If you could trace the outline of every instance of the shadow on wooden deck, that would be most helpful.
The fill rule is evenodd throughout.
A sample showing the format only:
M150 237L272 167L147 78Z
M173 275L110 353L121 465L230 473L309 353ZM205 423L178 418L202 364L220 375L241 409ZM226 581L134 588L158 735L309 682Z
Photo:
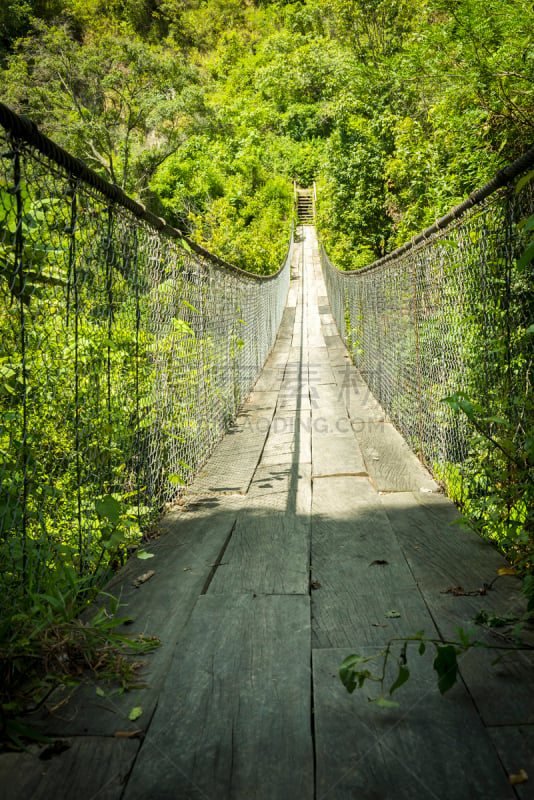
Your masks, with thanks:
M107 589L120 596L134 622L128 631L159 635L164 645L147 658L145 673L149 688L101 698L90 681L53 713L33 722L66 744L63 749L0 756L0 778L7 798L102 800L391 800L500 800L533 797L528 783L512 789L507 776L522 769L534 774L533 653L516 654L492 668L490 650L475 650L460 658L460 680L444 698L439 696L430 649L423 658L414 653L408 658L412 678L395 693L401 708L379 710L361 690L349 696L338 678L339 663L350 653L372 654L394 637L410 636L422 629L428 636L455 637L457 628L470 629L480 607L501 614L522 610L515 576L500 576L486 596L457 595L447 591L457 586L473 591L493 580L504 561L494 549L457 523L458 513L409 450L350 364L340 338L335 335L320 273L313 228L305 226L296 253L288 305L277 343L253 392L234 425L178 506L162 520L167 532L151 545L153 578L137 588L132 584L145 565L132 558ZM501 645L503 640L495 631L479 628L481 641ZM134 705L144 711L134 723L127 716Z

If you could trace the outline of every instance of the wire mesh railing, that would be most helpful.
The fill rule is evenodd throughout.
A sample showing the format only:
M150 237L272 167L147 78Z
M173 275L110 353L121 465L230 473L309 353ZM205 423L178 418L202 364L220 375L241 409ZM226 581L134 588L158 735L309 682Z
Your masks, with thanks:
M333 316L361 374L395 426L452 497L469 511L469 497L488 498L493 491L474 464L490 456L477 441L477 433L464 415L454 414L443 399L459 393L484 408L488 430L497 429L501 417L506 416L508 435L520 449L528 448L528 431L533 425L533 341L534 303L532 265L516 266L529 236L522 223L534 213L534 181L527 174L519 184L516 179L534 165L534 148L441 220L407 244L360 272L344 272L334 268L322 246L322 264ZM529 515L530 511L516 506L509 514ZM487 499L485 515L493 512Z
M22 593L29 597L74 574L90 574L121 555L125 548L204 463L252 387L276 337L288 289L292 239L284 266L275 276L259 277L234 268L192 243L52 143L30 123L0 104L0 581L0 609Z

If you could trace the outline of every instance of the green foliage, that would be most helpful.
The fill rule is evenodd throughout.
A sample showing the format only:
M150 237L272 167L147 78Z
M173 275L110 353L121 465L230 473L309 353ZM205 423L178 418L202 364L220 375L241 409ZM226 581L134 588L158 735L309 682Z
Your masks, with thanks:
M515 643L511 641L508 645L494 645L480 640L476 628L465 632L462 628L457 629L458 639L454 641L444 641L432 638L426 638L422 630L409 637L403 638L391 638L384 649L369 656L353 654L346 657L339 668L339 676L347 691L351 694L357 689L365 689L367 682L378 684L378 696L369 696L367 700L383 708L399 707L399 702L388 699L410 679L410 671L408 661L415 647L419 656L424 656L429 645L434 648L433 670L436 674L438 688L441 695L451 690L458 680L459 657L474 648L482 648L494 651L498 654L493 664L498 663L504 656L520 651L533 649L522 645L519 635L521 626L530 619L531 612L527 612L521 619L511 618L504 620L502 624L518 623L514 629ZM479 625L495 625L493 616L481 611L474 620ZM375 673L369 668L376 664L380 668ZM390 686L392 670L395 677Z
M60 685L73 687L83 679L87 669L98 682L97 693L104 694L101 683L120 693L140 685L137 673L140 665L139 654L146 653L159 646L160 642L155 637L129 635L121 630L129 618L119 616L120 603L114 596L107 595L107 605L97 609L89 605L96 590L72 571L68 575L68 588L60 589L58 585L51 586L48 591L32 594L30 608L11 616L8 626L3 622L0 628L0 742L11 748L25 749L25 741L49 741L24 722L24 716L43 704L52 691Z

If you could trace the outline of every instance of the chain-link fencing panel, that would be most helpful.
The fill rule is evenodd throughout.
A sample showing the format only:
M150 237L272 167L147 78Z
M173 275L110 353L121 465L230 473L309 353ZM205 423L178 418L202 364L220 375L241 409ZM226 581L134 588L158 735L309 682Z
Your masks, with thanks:
M446 225L418 237L418 241L362 271L348 273L334 268L322 246L322 265L333 315L356 366L392 421L444 488L470 514L470 498L477 497L477 512L484 507L484 499L495 494L479 464L495 455L501 458L505 454L482 437L465 414L457 414L443 400L457 394L474 402L487 435L497 434L495 440L512 442L523 457L529 445L527 430L533 423L533 343L534 303L532 265L516 266L531 236L524 224L534 212L534 181L526 180L516 185L515 180L455 215L451 213ZM509 509L509 523L515 513L518 527L530 512L520 501ZM483 512L488 519L492 512L489 499Z
M277 275L263 278L232 268L186 240L159 220L159 231L140 207L104 182L2 106L0 144L0 609L15 608L59 584L69 585L122 558L129 543L139 543L140 535L203 465L230 424L255 381L275 340L289 285L290 245L285 263Z

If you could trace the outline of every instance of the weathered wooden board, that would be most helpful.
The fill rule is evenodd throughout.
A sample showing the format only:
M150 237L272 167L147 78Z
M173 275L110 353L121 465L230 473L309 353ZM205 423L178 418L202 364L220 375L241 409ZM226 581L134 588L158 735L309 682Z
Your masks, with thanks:
M257 498L270 494L276 494L278 499L272 501L275 508L291 510L296 514L309 515L311 511L312 486L311 481L311 465L303 463L289 465L259 466L249 489L248 497L252 503L257 502Z
M263 410L275 410L278 399L279 390L271 391L263 391L255 388L248 397L243 406L237 422L244 416L244 413L250 410L256 411Z
M309 598L305 596L271 597L237 596L206 596L201 598L191 619L186 636L179 645L166 684L166 702L158 706L149 736L144 742L123 800L145 800L151 796L163 800L221 798L228 800L290 800L313 797L313 760L311 731Z
M352 430L351 423L348 417L346 409L342 404L335 404L328 408L319 408L321 409L312 408L312 429L320 434L337 434L352 435Z
M311 463L311 435L302 435L297 432L276 434L273 430L266 443L260 463L264 465L274 465L284 463Z
M123 629L132 636L138 633L158 636L163 644L148 655L134 658L146 662L138 677L147 687L122 694L112 693L104 697L96 695L96 684L92 679L78 687L66 705L60 706L61 698L72 694L69 688L55 692L39 714L31 722L45 733L58 736L73 735L112 735L118 730L146 729L157 702L176 642L186 625L195 603L207 584L217 562L232 532L238 512L244 501L243 497L195 497L190 511L173 511L162 520L159 526L168 532L145 548L154 557L148 560L130 559L106 587L105 591L120 599L122 606L118 615L131 617L134 621ZM127 718L131 708L139 705L144 709L143 716L133 723ZM155 572L152 578L136 588L132 582L150 569ZM108 598L104 596L95 603L98 608L108 605ZM46 707L61 706L52 714L47 713Z
M361 594L357 587L341 592L334 587L330 589L321 585L312 591L312 648L351 647L355 641L367 646L385 645L393 637L404 636L409 637L422 630L429 636L436 636L436 631L428 610L416 586L402 590L396 589L395 570L391 571L388 565L370 564L369 569L376 570L382 580L375 582L373 591ZM313 564L312 581L321 570ZM386 617L389 612L399 613L398 617Z
M269 355L264 365L264 368L271 369L285 366L288 360L290 343L290 340L282 340L282 345L287 343L287 347L282 348L281 346L277 346Z
M381 502L400 542L418 584L425 590L445 591L453 587L461 586L466 590L475 590L494 579L500 568L506 566L506 562L497 550L464 525L459 524L460 515L453 503L443 495L423 492L381 495ZM517 579L510 576L503 576L498 579L488 597L493 593L506 592L503 596L508 603L511 598L510 592L517 593Z
M522 769L527 773L529 780L524 783L515 785L515 790L520 800L531 800L533 795L532 783L534 778L534 725L505 726L489 728L488 731L500 756L505 769L508 775L518 775Z
M506 656L497 664L492 664L499 652L477 648L466 653L459 658L460 672L485 724L490 726L527 724L534 725L534 652L530 651L516 652ZM508 646L510 642L499 640L488 631L485 636L480 637L482 641L502 647Z
M312 424L311 419L311 408L300 408L298 409L277 409L275 416L272 421L269 433L273 435L280 434L285 434L291 432L296 432L298 436L303 436L310 433Z
M393 492L418 491L422 488L437 491L437 485L412 452L398 431L390 423L381 423L373 426L363 425L357 436L368 471L378 491Z
M200 470L188 490L189 493L204 494L210 492L215 493L246 492L262 452L273 414L273 410L260 410L237 429L228 432L204 467Z
M385 495L381 499L433 618L443 639L458 640L457 628L473 632L477 639L489 646L503 647L511 643L502 636L508 629L488 629L475 623L474 618L481 609L499 616L520 615L525 612L525 601L519 594L520 580L506 574L497 578L499 569L506 566L505 560L494 548L470 530L458 524L459 515L452 502L440 495L409 493L401 495ZM534 722L534 654L521 654L506 658L496 667L490 665L498 652L478 649L461 656L460 670L486 724L514 724ZM485 595L475 593L494 581ZM461 592L475 592L466 596Z
M339 336L337 326L333 320L330 323L325 321L323 317L322 326L322 332L325 337L329 337Z
M209 594L224 594L254 592L258 594L308 594L310 578L310 515L300 515L286 508L287 498L274 494L267 494L260 497L254 496L238 516L234 530L224 555L223 564L217 569L209 589ZM280 499L285 503L281 511L277 506Z
M317 773L317 797L339 800L362 798L366 800L471 800L478 797L486 800L511 800L514 796L496 751L463 684L458 684L443 698L439 695L435 673L432 668L433 653L430 648L422 658L415 651L409 654L410 679L392 696L401 704L399 709L382 709L367 700L366 687L349 696L338 677L339 664L351 653L370 655L377 650L361 648L357 643L352 648L317 650L313 652L314 709ZM396 669L389 672L388 689L396 677ZM376 685L371 684L369 690L376 693Z
M332 315L330 307L325 311L323 306L318 308L319 313L321 318L322 325L331 325L336 323Z
M0 785L3 800L42 800L75 798L81 800L120 800L127 779L140 745L140 741L98 737L82 737L64 740L55 753L51 744L31 753L0 753Z
M347 350L344 343L339 335L340 334L336 331L333 335L325 336L325 343L328 348L329 354L336 350L343 351L344 354L346 354Z
M320 332L321 327L319 318L317 318L316 327L317 333L311 334L312 326L309 321L307 326L308 334L307 338L308 342L309 349L324 348L325 344L325 341L323 336Z
M304 396L299 394L297 395L289 395L280 398L277 408L277 411L290 411L311 410L311 402L309 396Z
M309 349L309 354L308 359L310 366L316 367L314 366L331 365L328 357L328 349L325 347L315 347Z
M327 409L333 406L342 405L343 407L343 394L335 382L323 385L312 385L310 389L310 394L314 408L325 408Z
M278 391L283 379L284 367L273 368L264 368L261 373L254 387L255 391Z
M328 591L360 594L384 591L384 582L391 582L399 590L413 588L413 578L392 528L376 494L365 477L330 477L316 479L313 483L312 526L312 576ZM387 578L385 572L369 565L376 560L388 560Z
M326 384L335 384L335 377L332 368L328 365L310 365L308 369L308 374L310 387Z
M312 428L312 474L313 478L332 475L352 475L367 476L367 470L357 441L352 433L321 433L315 424Z

